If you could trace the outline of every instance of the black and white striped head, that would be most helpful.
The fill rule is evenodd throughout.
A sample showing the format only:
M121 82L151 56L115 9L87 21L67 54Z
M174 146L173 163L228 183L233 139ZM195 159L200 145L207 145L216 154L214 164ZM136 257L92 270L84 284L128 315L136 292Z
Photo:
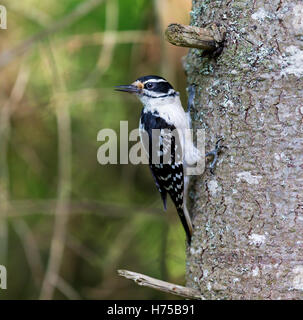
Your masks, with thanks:
M162 100L173 98L176 96L179 96L179 93L174 90L170 83L163 78L158 76L150 75L148 76L144 76L139 78L134 82L130 85L117 86L115 90L120 91L127 92L136 94L138 97L144 104L150 100L154 100L154 103L157 99Z

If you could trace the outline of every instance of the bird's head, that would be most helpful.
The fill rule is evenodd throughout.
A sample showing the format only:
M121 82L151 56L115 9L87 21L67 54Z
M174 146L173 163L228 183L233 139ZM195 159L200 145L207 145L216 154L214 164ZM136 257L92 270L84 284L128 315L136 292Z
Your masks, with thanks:
M151 102L165 101L166 99L170 99L180 95L174 90L170 83L163 78L158 76L150 75L151 76L146 76L138 78L137 80L130 85L122 85L115 88L117 91L121 91L131 93L136 95L140 99L143 104L151 104Z

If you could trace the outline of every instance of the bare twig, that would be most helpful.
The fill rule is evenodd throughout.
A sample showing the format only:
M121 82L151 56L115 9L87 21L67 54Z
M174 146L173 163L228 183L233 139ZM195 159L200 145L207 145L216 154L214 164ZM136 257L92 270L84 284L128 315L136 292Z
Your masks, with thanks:
M52 299L54 291L56 287L56 279L58 279L65 246L66 231L69 211L68 212L71 186L71 129L69 109L69 105L58 100L56 107L56 113L58 129L58 183L58 199L55 214L55 219L54 230L52 239L49 259L47 268L41 291L40 298L43 299ZM52 51L51 44L49 44L49 61L52 72L54 87L54 92L58 91L63 92L67 90L63 79L60 75Z
M93 86L96 81L108 70L111 64L116 44L116 36L117 32L106 33L109 30L113 31L117 31L119 19L119 6L117 0L111 0L106 3L105 32L103 41L103 45L100 51L96 67L88 76L84 83L84 87Z
M19 236L23 246L28 263L32 273L32 276L37 287L40 286L41 281L43 276L43 269L39 249L33 234L31 230L28 226L24 220L19 219L19 220L14 221L13 225L16 232Z
M0 1L3 3L10 12L15 12L25 18L44 27L46 27L50 25L51 19L50 15L46 12L39 9L38 6L28 6L28 3L27 3L23 1L10 1L12 0L4 1Z
M109 30L104 32L97 32L90 34L83 34L73 35L67 38L59 39L55 42L55 45L64 45L68 47L71 51L74 50L91 45L101 46L105 43L107 38L115 38L116 44L137 43L154 43L158 37L154 34L149 31L134 30L114 31Z
M126 270L117 270L118 274L121 276L134 281L139 285L149 287L163 292L168 293L179 296L189 299L194 299L205 300L201 294L198 290L174 284L153 278L142 274Z
M102 289L108 289L104 291L105 295L97 297L100 299L107 299L116 289L119 285L119 281L113 281L114 276L113 273L116 269L120 261L128 250L129 246L135 235L137 229L138 221L140 221L140 217L135 217L128 223L124 226L122 230L118 230L120 231L114 240L111 246L111 250L109 250L107 254L103 257L102 261L104 266L103 269L103 276L104 280L101 285Z
M10 119L10 113L9 108L11 99L10 98L0 110L0 259L1 263L5 263L7 256L7 251L8 231L7 222L5 216L7 213L9 206L9 172L7 158L8 147L8 143L9 139L11 126Z
M99 259L100 259L100 255L94 252L94 251L87 247L79 240L75 237L71 235L67 235L67 237L66 246L76 254L83 259L88 263L92 265L93 265L93 263Z
M104 202L97 200L73 200L68 202L68 211L72 214L93 214L115 218L145 214L154 219L163 219L164 216L161 214L161 210L156 208L136 207L114 203ZM28 199L24 200L12 200L9 202L9 206L6 212L1 215L6 218L16 218L38 214L53 215L57 204L57 199L40 200L36 199Z
M34 45L41 40L45 39L49 35L59 31L73 24L81 18L86 15L93 10L98 6L106 0L87 0L89 1L82 2L69 14L60 20L56 21L47 28L35 35L29 38L14 48L10 50L3 52L0 56L0 69L4 67L14 59L19 56L23 54Z
M202 49L208 51L214 51L221 45L224 40L225 34L225 27L218 27L215 23L203 28L193 26L178 24L170 24L167 28L165 34L168 41L173 44L177 46L195 48Z
M53 286L58 288L68 299L73 300L81 300L81 296L78 293L68 282L58 275L52 279L53 283Z
M8 230L6 221L5 217L9 209L9 197L9 173L7 155L8 149L8 145L10 134L11 127L10 118L12 111L18 104L21 100L24 94L28 78L28 73L25 64L21 64L19 72L12 90L10 96L0 110L0 180L0 251L0 261L4 262L6 258L7 248Z

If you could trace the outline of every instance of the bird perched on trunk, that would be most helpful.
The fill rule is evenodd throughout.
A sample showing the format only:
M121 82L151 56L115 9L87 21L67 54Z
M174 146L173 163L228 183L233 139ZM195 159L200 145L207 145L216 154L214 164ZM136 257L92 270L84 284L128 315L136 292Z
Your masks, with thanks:
M160 193L163 203L165 211L167 195L168 193L174 203L187 236L187 240L190 245L193 228L190 216L186 207L186 199L188 183L189 179L185 172L185 167L194 165L202 156L200 151L193 145L193 141L186 132L191 126L189 114L184 111L180 100L179 93L174 90L170 83L161 77L152 75L139 78L130 85L117 86L116 90L135 94L139 98L143 105L139 125L141 142L149 158L149 165L156 185ZM216 149L207 155L213 155L215 161L220 147L218 143ZM215 162L213 162L210 169L213 169Z

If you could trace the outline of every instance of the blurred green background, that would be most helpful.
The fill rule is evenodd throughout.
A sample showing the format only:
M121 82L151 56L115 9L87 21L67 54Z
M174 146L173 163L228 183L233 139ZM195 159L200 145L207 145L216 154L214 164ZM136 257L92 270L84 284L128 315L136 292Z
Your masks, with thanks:
M181 57L187 54L185 49L174 47L164 41L164 30L168 24L174 22L189 23L190 0L55 0L9 0L0 2L7 7L7 30L0 30L0 64L1 68L0 111L0 265L5 265L8 273L7 290L0 290L0 299L169 299L174 297L149 289L139 287L131 281L118 277L116 269L126 269L175 283L184 284L185 264L185 236L171 201L165 214L159 196L147 165L100 165L97 161L97 150L102 143L96 140L99 129L112 128L119 134L120 120L129 120L129 131L137 127L142 106L134 97L115 92L113 86L132 82L138 77L149 74L156 74L167 78L181 94L186 104L186 80L182 67Z

